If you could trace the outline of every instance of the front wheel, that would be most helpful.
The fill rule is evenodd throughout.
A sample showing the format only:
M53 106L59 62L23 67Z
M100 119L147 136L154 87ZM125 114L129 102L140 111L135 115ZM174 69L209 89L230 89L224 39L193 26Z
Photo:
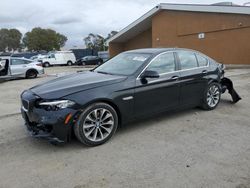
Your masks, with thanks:
M210 83L207 88L204 95L203 101L202 108L206 110L212 110L216 108L220 101L221 95L221 89L220 84L216 83L212 82L214 83Z
M104 143L110 139L115 133L118 126L118 117L116 112L113 107L105 103L95 103L91 105L80 115L78 122L77 120L77 122L74 127L74 132L78 140L84 144L90 146L95 146L100 145Z

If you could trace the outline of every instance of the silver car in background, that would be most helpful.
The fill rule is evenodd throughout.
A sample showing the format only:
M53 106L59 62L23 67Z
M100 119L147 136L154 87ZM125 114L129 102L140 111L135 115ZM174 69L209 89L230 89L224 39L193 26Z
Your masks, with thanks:
M29 59L23 58L11 58L13 57L6 59L1 59L0 62L0 78L14 78L18 77L31 78L36 78L38 75L43 74L44 74L44 69L41 62L33 61Z

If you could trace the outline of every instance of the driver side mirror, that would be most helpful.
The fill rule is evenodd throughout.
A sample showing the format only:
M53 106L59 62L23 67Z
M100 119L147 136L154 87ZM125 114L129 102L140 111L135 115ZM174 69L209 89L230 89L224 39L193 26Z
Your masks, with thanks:
M141 79L152 78L158 78L161 76L157 73L159 72L147 70L141 75Z

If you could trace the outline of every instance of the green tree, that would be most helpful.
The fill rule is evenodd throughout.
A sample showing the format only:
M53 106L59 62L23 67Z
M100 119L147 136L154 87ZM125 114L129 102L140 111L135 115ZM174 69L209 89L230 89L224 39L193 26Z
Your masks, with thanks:
M16 29L6 29L2 28L4 29L0 29L0 51L5 51L6 49L10 51L20 49L21 45L21 41L22 35L20 31Z
M104 40L106 41L118 33L117 31L111 31L108 35L106 39Z
M67 40L67 37L51 29L44 29L37 27L39 28L33 28L31 32L27 32L24 37L23 40L23 42L24 46L28 48L28 50L32 50L36 51L43 50L49 51L54 50L60 50L60 47L63 47L65 44Z
M108 48L107 44L106 46L106 41L110 38L114 36L114 35L118 33L117 31L111 31L106 38L105 38L100 35L91 33L86 37L84 39L85 44L86 48L91 49L97 50L100 51L106 51Z
M105 49L103 49L104 47L104 38L100 35L91 33L86 37L85 36L84 40L86 48L100 51L103 50Z

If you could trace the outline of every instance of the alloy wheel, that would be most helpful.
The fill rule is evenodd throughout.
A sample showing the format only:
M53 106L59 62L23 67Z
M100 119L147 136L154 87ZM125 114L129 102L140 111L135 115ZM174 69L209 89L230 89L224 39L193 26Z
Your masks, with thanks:
M213 85L208 89L207 94L207 103L211 108L215 107L218 103L220 99L220 89L217 85Z
M109 110L103 108L99 108L90 112L86 117L83 123L83 132L86 138L90 140L90 141L97 142L102 141L109 136L112 131L114 127L114 118L112 114Z

